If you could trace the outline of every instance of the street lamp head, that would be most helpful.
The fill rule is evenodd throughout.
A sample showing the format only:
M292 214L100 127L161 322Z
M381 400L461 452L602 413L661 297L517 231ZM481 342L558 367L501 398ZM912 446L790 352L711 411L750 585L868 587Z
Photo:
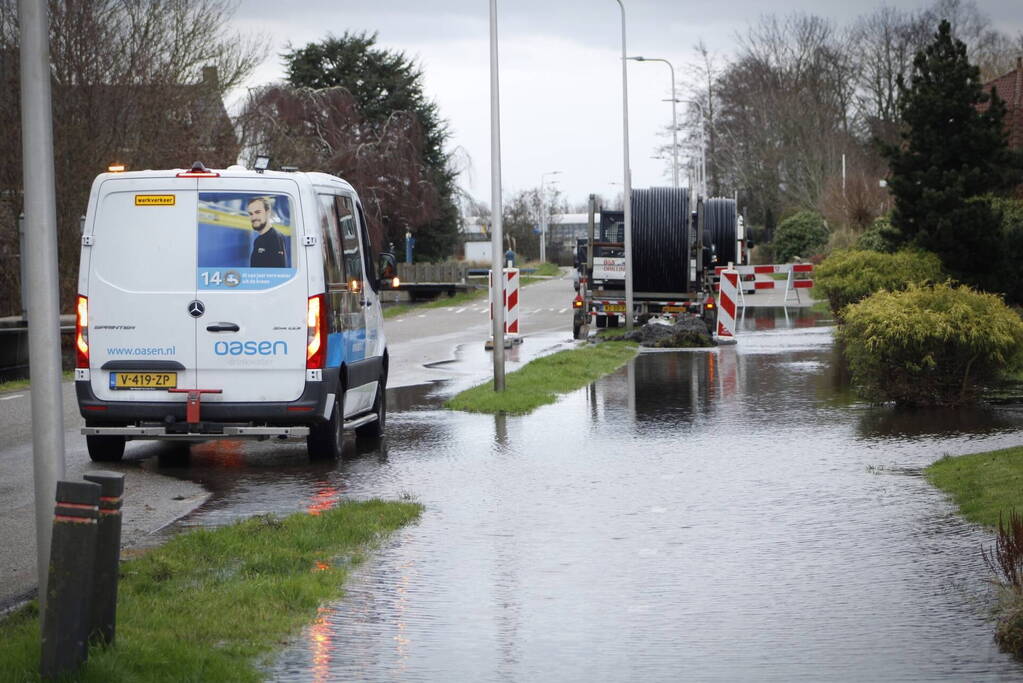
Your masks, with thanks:
M635 56L631 57L628 57L625 59L637 61L643 62L641 61L646 61L646 58L642 56Z

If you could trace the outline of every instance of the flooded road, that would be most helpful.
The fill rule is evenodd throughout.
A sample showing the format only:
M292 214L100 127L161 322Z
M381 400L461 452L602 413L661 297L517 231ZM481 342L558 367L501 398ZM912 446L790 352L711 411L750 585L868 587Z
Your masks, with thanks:
M995 648L989 614L993 598L979 550L992 536L960 519L942 494L924 481L919 470L941 456L1018 445L1023 411L1009 407L941 412L904 412L867 406L848 394L827 322L807 313L767 309L746 316L738 346L706 351L642 353L630 366L523 418L455 414L439 408L451 385L407 387L389 396L388 439L378 448L351 448L341 462L309 465L302 447L225 442L193 447L190 457L155 458L145 466L202 482L215 497L182 523L207 526L262 512L284 513L328 507L345 498L414 496L427 507L419 525L399 531L353 575L346 598L322 608L320 618L266 672L272 680L672 681L681 680L1020 680L1023 666Z

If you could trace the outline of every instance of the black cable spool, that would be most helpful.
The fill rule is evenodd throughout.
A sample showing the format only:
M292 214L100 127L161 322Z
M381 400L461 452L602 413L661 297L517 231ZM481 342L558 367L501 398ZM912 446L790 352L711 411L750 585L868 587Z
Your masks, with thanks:
M731 198L711 198L704 201L704 243L713 245L718 266L726 266L729 262L737 263L737 214L736 201Z
M650 188L632 190L632 238L634 291L652 293L680 293L690 291L689 272L689 193L687 188Z

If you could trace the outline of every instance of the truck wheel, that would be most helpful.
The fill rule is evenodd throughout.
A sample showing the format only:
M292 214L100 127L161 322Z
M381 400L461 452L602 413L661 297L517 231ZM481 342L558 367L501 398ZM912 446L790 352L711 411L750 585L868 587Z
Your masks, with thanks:
M386 416L386 375L382 375L378 383L378 386L372 410L377 415L377 420L366 424L356 428L355 433L358 438L379 438L384 435Z
M307 437L307 447L310 460L335 460L340 458L343 446L344 422L344 392L339 392L338 399L335 403L329 420L325 423L313 425Z
M601 329L606 328L607 324L608 316L604 315L597 315L595 320L596 328Z
M95 462L117 462L122 460L124 452L126 440L124 436L110 435L87 435L86 439L88 452L91 460Z
M575 320L573 323L573 339L580 339L581 324Z

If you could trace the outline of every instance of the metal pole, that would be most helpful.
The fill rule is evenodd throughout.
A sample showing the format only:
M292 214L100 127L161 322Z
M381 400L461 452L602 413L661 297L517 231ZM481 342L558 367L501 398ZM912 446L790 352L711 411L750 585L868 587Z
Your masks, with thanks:
M500 140L500 114L498 61L497 0L490 0L490 51L491 91L491 156L493 229L492 234L492 277L494 284L492 288L493 324L493 350L494 390L501 393L505 388L505 369L504 336L505 320L504 309L503 240L503 219L502 214Z
M36 0L19 0L18 11L20 29L22 144L26 242L25 262L27 274L29 331L35 496L37 559L40 611L45 613L52 528L53 503L58 481L65 476L65 462L60 339L55 194L47 3Z
M26 270L26 257L27 251L25 239L24 213L21 213L18 218L19 242L19 251L20 277L19 281L20 291L21 315L27 325L28 317L28 286Z
M544 183L546 174L542 174L541 178L540 195L540 259L541 263L546 262L545 244L546 240L546 216L545 193L545 188Z
M633 328L633 283L632 262L631 181L629 143L628 110L627 68L626 35L626 19L625 8L622 0L616 0L621 10L622 48L623 113L623 132L624 232L625 268L626 322L626 329L630 332Z
M673 123L672 127L673 139L673 180L675 189L679 187L678 143L677 140L677 132L678 128L677 121L677 101L675 76L673 66L665 60L671 70L672 88L672 117Z

